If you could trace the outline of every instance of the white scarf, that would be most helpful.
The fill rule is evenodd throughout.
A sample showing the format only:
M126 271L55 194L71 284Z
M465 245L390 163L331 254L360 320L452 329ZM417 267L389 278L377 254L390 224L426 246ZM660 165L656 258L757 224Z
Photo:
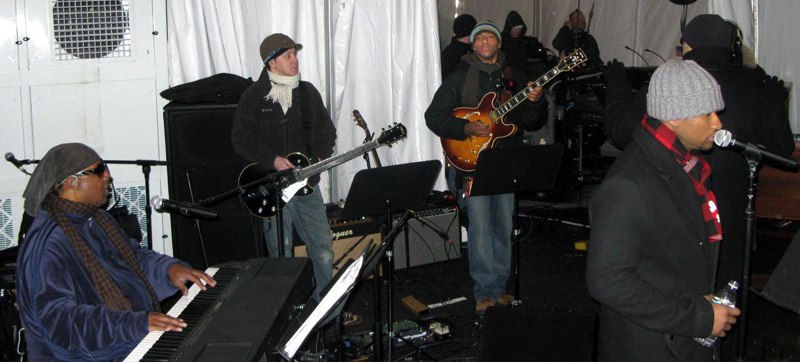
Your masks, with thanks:
M277 102L282 106L284 113L288 113L288 111L292 105L292 90L297 87L298 87L300 79L300 74L292 76L285 76L273 73L268 70L268 73L271 84L271 90L265 98L265 100L272 100Z

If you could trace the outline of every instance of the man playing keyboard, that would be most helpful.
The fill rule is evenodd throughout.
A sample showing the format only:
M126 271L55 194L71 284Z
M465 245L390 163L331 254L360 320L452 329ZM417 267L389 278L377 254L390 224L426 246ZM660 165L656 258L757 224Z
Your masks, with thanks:
M216 281L206 273L190 268L178 260L147 249L139 249L134 240L127 238L118 224L101 206L106 203L111 176L106 166L94 149L79 143L57 145L47 152L34 171L24 193L26 212L36 217L20 248L17 269L18 304L26 333L27 353L31 361L68 360L121 360L151 331L181 331L187 323L160 312L159 301L174 294L178 289L187 294L186 282L192 282L205 291L205 284L216 286Z

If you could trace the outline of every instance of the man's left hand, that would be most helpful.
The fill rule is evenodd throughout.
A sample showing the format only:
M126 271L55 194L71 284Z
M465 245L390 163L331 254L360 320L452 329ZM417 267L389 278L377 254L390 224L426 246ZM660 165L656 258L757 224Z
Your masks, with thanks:
M541 98L542 92L543 91L542 87L537 87L527 94L527 98L532 102L536 102ZM527 86L529 87L533 84L532 80L531 82L528 82Z
M188 267L180 263L175 263L168 268L168 275L171 282L181 291L183 295L187 295L188 289L185 284L188 280L194 283L202 290L206 290L205 283L213 287L216 285L216 280L204 272Z

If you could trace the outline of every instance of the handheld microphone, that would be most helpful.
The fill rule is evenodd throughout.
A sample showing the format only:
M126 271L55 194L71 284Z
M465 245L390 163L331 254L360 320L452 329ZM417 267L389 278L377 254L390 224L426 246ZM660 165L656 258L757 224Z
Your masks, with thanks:
M644 49L645 52L648 52L653 54L660 58L663 62L666 62L666 60L661 56L657 53L649 49Z
M206 219L218 219L219 217L217 212L208 208L197 206L193 204L169 200L157 195L151 198L151 205L157 212L161 213L166 212L172 214L178 214L189 218Z
M624 47L628 50L632 52L641 58L646 65L649 66L650 66L649 64L643 56L638 52L630 47L626 45Z
M776 167L794 172L798 172L798 165L796 161L792 159L769 150L763 146L758 144L750 143L743 139L737 139L731 132L724 129L720 129L714 133L714 141L717 146L725 148L730 148L740 152L746 157L754 159L758 161L763 160Z
M13 164L16 168L20 168L27 163L23 161L18 160L12 152L7 152L5 155L5 160Z

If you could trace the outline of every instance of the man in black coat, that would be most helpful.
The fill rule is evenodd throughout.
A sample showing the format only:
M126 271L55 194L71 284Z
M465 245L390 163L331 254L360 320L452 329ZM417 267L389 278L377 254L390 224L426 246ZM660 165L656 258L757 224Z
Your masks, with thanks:
M686 26L683 36L683 59L693 60L710 73L720 86L726 109L718 114L726 129L739 138L763 145L786 155L790 155L795 147L785 102L788 95L781 81L770 77L760 68L751 69L736 64L733 59L736 29L718 15L704 14L696 17ZM721 218L726 235L720 249L717 289L721 288L730 280L742 281L744 245L746 236L745 209L747 205L748 166L744 157L736 152L723 149L715 149L705 156L714 171L712 185L718 199ZM617 61L609 63L607 75L607 99L605 115L605 132L611 143L620 149L630 143L635 129L639 128L644 110L646 92L639 91L634 97L626 80L623 65Z
M508 14L501 34L502 38L502 51L506 55L507 65L504 71L505 78L510 79L510 70L513 69L524 72L528 77L534 79L543 73L547 69L542 69L547 59L544 47L537 38L526 35L527 31L527 27L521 15L516 11L511 10ZM539 61L539 67L533 65L533 61Z
M471 52L471 48L469 40L471 31L477 23L474 17L468 14L461 14L454 20L453 27L454 34L449 45L444 48L441 53L441 67L443 80L457 69L462 57Z
M297 152L306 155L312 162L332 156L336 135L336 130L317 90L311 83L301 80L299 69L298 53L303 47L284 34L276 33L265 38L260 47L260 54L265 66L258 80L244 92L239 102L232 127L231 138L236 153L246 159L259 164L269 170L283 171L297 167L285 156ZM314 175L308 181L315 191L310 195L290 199L282 210L283 222L284 256L292 256L292 225L306 244L313 267L316 286L314 296L318 301L322 291L332 278L333 251L331 233L322 196L318 185L319 177ZM278 258L277 224L273 218L263 219L264 232L270 256Z
M600 51L597 43L593 36L588 33L587 25L585 17L578 8L569 15L568 19L560 29L552 42L553 47L558 50L561 56L569 54L576 48L582 49L588 58L586 64L590 67L595 67L601 65Z
M646 115L629 144L614 164L593 196L590 205L591 231L586 277L590 294L600 302L598 361L714 361L714 350L697 343L695 337L724 336L741 312L737 309L709 302L714 286L717 252L725 231L721 226L714 193L710 183L712 170L700 152L713 148L713 134L723 126L716 112L724 107L719 87L711 75L694 62L672 60L657 69L650 82Z

